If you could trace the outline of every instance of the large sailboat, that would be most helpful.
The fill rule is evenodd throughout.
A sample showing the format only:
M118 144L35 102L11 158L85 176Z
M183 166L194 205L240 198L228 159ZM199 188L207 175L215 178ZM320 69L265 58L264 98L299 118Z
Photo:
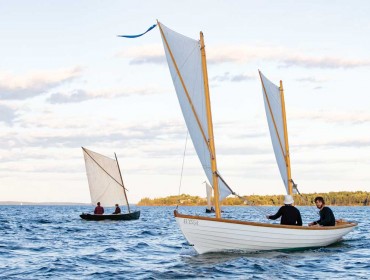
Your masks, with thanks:
M331 227L324 227L292 226L235 220L221 218L220 205L223 199L234 192L221 176L217 166L208 81L205 47L203 33L200 31L200 40L194 40L172 30L158 21L159 27L169 68L183 115L195 149L207 177L213 188L215 212L215 217L208 217L182 214L175 210L174 215L181 230L188 242L193 245L196 251L201 254L209 252L226 251L253 251L287 249L326 246L339 240L356 226L357 223L343 222ZM288 161L287 137L280 140L285 156ZM281 172L289 189L290 175L283 167ZM269 88L264 90L268 92Z
M99 201L103 207L112 207L118 204L127 206L128 213L97 215L99 214L91 214L81 213L80 218L87 220L132 220L139 219L140 215L140 211L131 211L128 201L125 187L124 186L120 169L116 154L115 155L115 159L110 158L82 147L85 163L92 205L96 205Z

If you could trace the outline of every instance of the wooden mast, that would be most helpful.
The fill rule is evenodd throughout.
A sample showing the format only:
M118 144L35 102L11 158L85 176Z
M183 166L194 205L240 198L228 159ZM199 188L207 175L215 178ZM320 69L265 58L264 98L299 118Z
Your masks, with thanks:
M204 37L202 32L200 32L200 38L201 48L200 46L201 53L202 65L205 97L208 125L208 136L209 146L211 150L211 164L213 184L214 194L214 199L216 218L221 218L221 215L219 199L219 193L218 180L217 171L216 156L214 140L213 127L211 109L209 89L207 68L206 61L206 57L204 41Z
M130 208L126 193L126 192L123 181L119 165L118 160L116 154L117 153L114 153L117 164L117 165L119 172L119 173L121 180L124 193L124 194L126 201L128 209L129 214L130 212Z
M290 156L289 149L288 136L287 125L286 116L285 103L283 85L282 81L280 79L280 93L282 108L282 114L284 129L285 149L285 161L287 169L287 175L288 193L289 195L293 195L293 185L291 179L291 171Z

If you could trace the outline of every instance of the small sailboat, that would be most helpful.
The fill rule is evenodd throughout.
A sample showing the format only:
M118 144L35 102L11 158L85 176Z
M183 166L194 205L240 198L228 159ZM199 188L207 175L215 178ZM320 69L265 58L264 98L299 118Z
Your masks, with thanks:
M331 227L323 227L293 226L235 220L221 218L220 202L229 195L235 193L221 176L217 166L208 81L205 47L203 33L200 31L200 40L194 40L172 30L158 22L167 61L183 115L196 152L206 175L213 188L215 211L215 217L208 217L182 214L175 210L174 215L181 230L187 240L199 254L210 252L225 251L252 251L286 249L326 246L335 242L354 228L357 223L343 222ZM285 182L289 186L289 176L284 174ZM276 93L280 94L280 90Z
M99 201L103 207L112 207L116 204L122 205L126 205L129 213L113 214L106 214L102 215L81 213L80 218L87 220L132 220L139 219L140 215L140 211L131 211L128 201L125 187L124 186L116 154L115 155L115 160L82 147L85 163L92 205L96 205Z
M208 213L214 213L215 211L212 205L212 187L208 184L209 183L205 181L204 184L205 182L206 187L207 203L207 207L205 212Z

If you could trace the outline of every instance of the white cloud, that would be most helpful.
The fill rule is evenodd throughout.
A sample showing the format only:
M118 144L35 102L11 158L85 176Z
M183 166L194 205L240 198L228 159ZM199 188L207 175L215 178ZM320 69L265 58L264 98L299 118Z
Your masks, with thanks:
M77 103L86 101L94 99L101 99L99 98L110 99L114 98L125 97L135 95L147 95L164 93L169 90L155 86L146 85L145 87L134 87L123 89L122 88L118 89L90 90L79 89L68 92L61 92L53 93L47 98L47 102L54 104L73 103Z
M305 54L309 51L300 50L296 50L278 46L268 46L232 45L220 45L207 48L207 64L234 63L246 63L257 60L272 61L276 62L280 67L291 67L293 66L307 68L350 68L370 66L370 59L352 58L341 57L322 55L312 55ZM129 58L131 64L161 64L165 63L163 47L159 45L149 45L151 46L140 47L123 51L115 56Z
M61 84L72 80L80 76L82 71L81 67L74 67L74 68L54 70L52 71L37 71L31 72L27 74L21 75L16 75L8 73L0 73L0 98L4 100L22 100L36 96L40 95L57 86Z

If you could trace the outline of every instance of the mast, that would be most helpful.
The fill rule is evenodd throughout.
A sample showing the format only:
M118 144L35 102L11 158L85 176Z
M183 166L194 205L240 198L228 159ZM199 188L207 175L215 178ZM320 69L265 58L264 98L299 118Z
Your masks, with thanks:
M286 113L285 106L284 93L282 80L280 80L280 93L282 108L282 115L284 128L285 148L286 153L285 156L285 161L287 168L287 177L288 189L288 193L289 195L293 195L293 188L291 178L291 172L290 155L289 151L288 134L287 128Z
M216 218L221 218L221 215L219 199L219 192L218 181L217 170L216 157L214 140L213 127L211 109L209 89L207 68L206 61L206 57L204 41L204 37L202 32L200 32L201 54L204 85L205 98L206 104L207 115L208 133L209 138L208 140L211 151L210 156L211 154L211 166L213 183L214 195L214 202L215 206Z
M114 153L117 165L119 172L119 173L121 180L124 193L124 194L126 201L128 209L129 214L130 212L130 208L126 193L126 192L123 181L119 165L118 160L116 154L117 153Z

